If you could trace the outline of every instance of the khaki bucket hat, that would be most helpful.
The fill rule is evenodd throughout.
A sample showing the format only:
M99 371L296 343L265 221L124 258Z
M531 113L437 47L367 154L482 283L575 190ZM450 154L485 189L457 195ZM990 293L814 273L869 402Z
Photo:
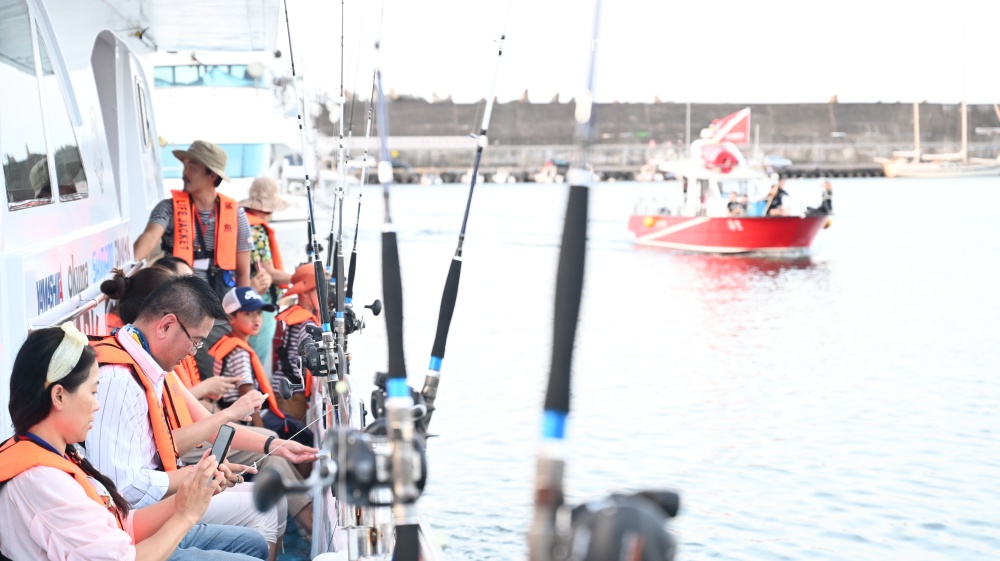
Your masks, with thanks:
M289 203L278 196L279 189L275 180L269 177L263 176L254 179L249 191L247 199L239 201L240 206L246 208L256 210L263 212L277 212L288 208Z
M188 158L202 162L206 167L217 174L225 181L230 182L230 177L225 173L225 169L228 157L225 151L215 144L201 140L195 140L187 150L174 150L173 155L182 161Z

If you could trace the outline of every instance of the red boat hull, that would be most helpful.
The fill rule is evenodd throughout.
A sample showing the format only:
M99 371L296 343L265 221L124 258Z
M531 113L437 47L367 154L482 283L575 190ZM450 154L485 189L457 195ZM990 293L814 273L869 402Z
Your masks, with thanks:
M632 215L629 222L629 230L636 234L636 244L682 250L715 253L747 253L754 252L777 253L807 249L828 220L828 216L786 217L691 217L644 215Z

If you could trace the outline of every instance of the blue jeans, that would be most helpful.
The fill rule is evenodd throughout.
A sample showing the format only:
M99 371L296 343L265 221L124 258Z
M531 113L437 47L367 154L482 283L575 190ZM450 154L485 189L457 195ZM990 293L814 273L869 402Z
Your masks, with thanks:
M197 524L187 534L180 543L176 551L169 557L169 561L250 561L268 559L268 546L262 535L254 530L241 527L211 524Z

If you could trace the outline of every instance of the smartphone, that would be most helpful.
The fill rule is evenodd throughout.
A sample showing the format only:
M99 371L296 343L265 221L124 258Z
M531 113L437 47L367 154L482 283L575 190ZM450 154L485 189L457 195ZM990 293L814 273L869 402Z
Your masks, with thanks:
M228 424L223 424L220 428L211 450L210 455L214 456L220 465L224 462L228 453L233 438L236 430ZM211 479L210 479L207 486L211 485Z

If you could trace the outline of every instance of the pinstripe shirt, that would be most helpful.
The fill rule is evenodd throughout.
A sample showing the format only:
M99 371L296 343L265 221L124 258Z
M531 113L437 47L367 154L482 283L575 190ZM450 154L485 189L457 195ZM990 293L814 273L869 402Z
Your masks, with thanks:
M121 494L134 508L149 506L161 500L167 493L169 480L157 453L144 390L135 380L130 367L119 365L100 366L98 393L100 408L95 414L93 426L86 439L86 457L95 467L113 481ZM165 373L148 353L123 329L115 337L146 373L155 373L152 380L158 396L162 398Z

